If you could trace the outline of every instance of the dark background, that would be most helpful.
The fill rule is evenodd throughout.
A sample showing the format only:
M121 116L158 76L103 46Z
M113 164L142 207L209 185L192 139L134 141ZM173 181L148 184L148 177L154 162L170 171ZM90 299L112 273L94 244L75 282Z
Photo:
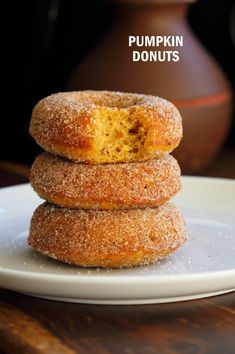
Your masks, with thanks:
M113 16L109 6L100 0L92 1L80 0L63 0L33 1L1 1L1 28L2 39L1 43L2 69L1 78L2 94L0 140L0 159L22 162L29 165L40 150L28 134L28 129L31 111L39 99L52 93L66 90L68 82L75 68L88 52L97 42L112 24ZM234 89L235 85L235 51L231 33L232 29L235 37L235 0L200 0L191 6L188 17L190 24L197 35L223 68ZM235 145L235 131L233 122L230 134L226 142L228 146Z

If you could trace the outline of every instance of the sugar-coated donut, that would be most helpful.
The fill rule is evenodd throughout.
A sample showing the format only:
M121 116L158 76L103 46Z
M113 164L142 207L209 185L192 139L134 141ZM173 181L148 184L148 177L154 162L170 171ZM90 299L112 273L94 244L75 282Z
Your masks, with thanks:
M149 264L171 254L182 246L186 239L186 233L184 221L182 215L174 205L168 203L156 208L117 210L110 211L71 209L57 207L48 203L44 203L37 208L31 221L30 232L28 240L29 245L38 252L63 262L86 267L129 267Z
M180 169L177 162L172 156L168 155L160 159L156 159L143 162L111 164L95 164L74 163L70 161L59 157L55 157L48 153L43 153L36 158L31 170L31 184L40 197L50 202L60 206L71 208L94 209L110 209L155 207L164 203L174 196L181 189L180 174Z
M180 114L174 105L164 99L148 95L105 91L79 91L73 92L57 93L43 99L33 109L30 127L30 133L39 145L47 151L67 158L74 161L81 161L89 163L114 163L119 162L142 161L163 156L172 151L180 142L182 135L182 123Z

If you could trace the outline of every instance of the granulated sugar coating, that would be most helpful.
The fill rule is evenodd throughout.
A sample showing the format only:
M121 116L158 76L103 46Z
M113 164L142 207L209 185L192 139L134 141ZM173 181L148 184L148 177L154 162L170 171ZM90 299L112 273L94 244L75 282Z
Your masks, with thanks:
M104 164L93 165L89 164L75 163L52 155L47 153L44 153L36 158L31 170L31 184L40 197L50 202L63 207L89 209L104 209L108 210L117 209L156 207L166 202L176 194L181 189L180 176L180 169L177 162L172 156L168 155L161 159L144 162L134 163Z
M107 163L144 161L156 157L161 157L172 151L179 143L182 137L182 120L177 108L171 103L159 97L128 93L101 91L82 91L80 92L70 92L54 94L40 101L33 110L30 128L30 133L35 139L37 143L47 151L67 158L74 161L81 161L91 163Z
M174 205L168 203L156 208L135 209L106 211L90 210L79 210L62 208L54 206L48 203L44 203L36 209L31 222L30 233L28 241L29 245L41 253L63 262L88 267L129 267L149 264L176 251L186 240L186 233L184 221L182 215Z

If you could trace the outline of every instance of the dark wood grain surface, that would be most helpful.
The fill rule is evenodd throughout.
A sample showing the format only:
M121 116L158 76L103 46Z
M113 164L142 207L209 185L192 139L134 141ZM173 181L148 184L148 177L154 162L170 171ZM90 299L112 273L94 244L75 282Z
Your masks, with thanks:
M56 353L67 354L79 353L84 354L107 354L111 353L118 354L149 354L153 353L168 354L180 353L185 354L235 354L235 293L218 296L200 300L167 304L127 306L117 306L85 305L42 300L1 289L0 294L0 354L48 354ZM235 151L225 151L216 161L201 174L209 176L235 178ZM22 169L12 164L8 166L0 161L0 187L28 181L28 167Z

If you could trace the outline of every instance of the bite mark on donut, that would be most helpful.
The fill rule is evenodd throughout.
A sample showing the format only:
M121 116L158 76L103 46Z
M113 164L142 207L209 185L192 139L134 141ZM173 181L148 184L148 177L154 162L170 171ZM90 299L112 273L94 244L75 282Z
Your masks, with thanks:
M107 107L98 110L95 117L96 135L96 140L95 144L96 148L96 154L99 154L99 162L107 161L107 159L114 160L117 162L126 161L134 161L140 157L145 145L147 135L147 131L139 117L128 109L115 109Z

